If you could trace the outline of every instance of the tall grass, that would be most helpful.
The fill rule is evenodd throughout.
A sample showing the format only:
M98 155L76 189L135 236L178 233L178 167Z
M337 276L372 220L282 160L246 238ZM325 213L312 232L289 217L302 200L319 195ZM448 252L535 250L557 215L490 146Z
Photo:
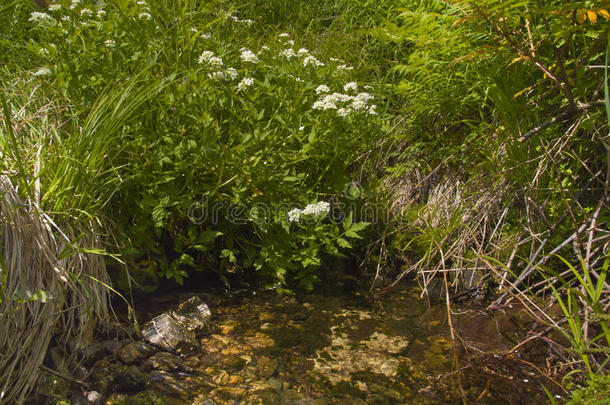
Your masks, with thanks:
M0 152L3 156L0 178L0 236L1 286L0 315L3 327L0 333L0 402L23 403L35 385L47 349L54 335L58 344L69 345L73 350L91 342L95 326L112 320L109 304L110 282L105 265L105 234L109 231L103 211L105 205L123 181L111 157L121 149L122 128L138 116L141 105L158 92L158 85L146 84L136 77L115 88L104 91L83 118L72 115L70 121L66 122L69 102L50 98L43 88L19 81L3 91L12 95L9 101L2 97L4 106L3 125L0 129Z

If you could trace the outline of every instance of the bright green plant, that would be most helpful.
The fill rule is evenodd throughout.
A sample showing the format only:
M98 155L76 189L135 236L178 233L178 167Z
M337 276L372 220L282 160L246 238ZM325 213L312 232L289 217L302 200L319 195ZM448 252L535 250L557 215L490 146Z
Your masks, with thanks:
M571 274L577 282L575 286L571 286L569 281L563 280L564 288L560 289L551 284L554 295L561 308L567 323L567 328L559 328L560 332L568 339L573 349L580 357L586 368L585 372L591 377L604 368L610 348L610 328L608 324L609 318L601 303L610 260L606 259L602 267L598 269L589 269L585 262L581 259L579 270L562 257L559 257L569 270ZM591 357L595 353L605 353L606 360L600 366L600 370L595 369ZM589 337L588 330L592 328L590 324L584 325L585 316L592 325L598 325L601 331L597 336Z

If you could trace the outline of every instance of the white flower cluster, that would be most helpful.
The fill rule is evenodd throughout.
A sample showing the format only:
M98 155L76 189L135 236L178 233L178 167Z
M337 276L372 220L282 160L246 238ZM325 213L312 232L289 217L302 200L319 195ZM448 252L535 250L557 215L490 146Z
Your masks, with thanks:
M337 110L337 115L343 117L350 115L354 111L366 111L371 115L376 115L376 105L368 105L368 103L373 97L369 93L363 92L354 96L338 93L326 94L331 90L325 85L321 85L316 88L316 94L320 95L325 94L322 98L313 103L312 109L325 111L330 110ZM356 82L349 82L343 88L347 91L352 90L356 91L358 86ZM341 106L336 105L339 103L346 103Z
M138 17L141 20L151 20L152 17L150 13L150 9L148 5L145 1L141 0L138 0L136 4L141 7L141 11Z
M49 22L53 21L52 17L46 13L42 12L32 12L30 16L29 21L38 22L46 21Z
M69 7L70 10L74 10L80 3L80 0L72 0L71 3L71 5Z
M344 85L344 91L349 92L347 91L354 90L352 91L357 91L358 87L357 83L355 82L349 82Z
M324 85L319 85L316 89L315 91L318 95L323 93L327 93L330 92L330 88L328 86Z
M254 85L254 79L252 78L243 78L240 82L237 87L240 92L245 90L253 85Z
M305 57L303 61L303 66L307 67L305 66L311 65L317 67L325 66L325 64L324 63L320 61L312 55L309 55Z
M57 11L61 10L61 5L59 4L50 4L48 8L49 11Z
M224 64L222 58L215 56L213 52L211 51L204 51L200 56L198 61L199 65L204 63L212 67L222 67Z
M39 68L35 73L34 71L33 76L38 77L50 75L52 73L50 69L46 67L41 67L43 68Z
M104 45L108 48L114 48L116 45L115 41L113 39L109 39L105 41L104 40Z
M233 80L237 79L239 75L237 70L233 68L230 67L222 71L216 71L208 74L208 77L212 79L224 81L228 79Z
M254 22L253 20L249 19L240 19L236 16L232 16L228 17L230 18L234 21L238 23L244 23L248 25L252 25Z
M314 204L309 204L302 210L295 208L289 211L287 215L289 222L297 222L300 220L301 216L308 215L315 217L326 214L330 211L330 204L327 202L321 201Z
M244 61L245 62L258 63L259 60L257 56L253 52L248 49L242 47L240 56L243 62Z
M288 38L291 36L287 33L281 33L277 36L280 38Z
M289 59L297 56L293 48L287 48L280 52L280 56L283 56Z
M338 66L337 65L337 70L342 71L348 71L353 69L354 68L345 64L343 64Z
M86 17L91 17L93 13L92 10L91 10L87 8L82 8L80 12L81 16Z

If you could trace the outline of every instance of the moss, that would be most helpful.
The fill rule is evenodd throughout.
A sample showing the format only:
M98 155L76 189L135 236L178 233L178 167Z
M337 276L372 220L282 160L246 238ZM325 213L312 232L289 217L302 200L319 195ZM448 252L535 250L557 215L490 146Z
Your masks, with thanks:
M610 404L610 375L598 375L591 379L589 379L584 387L575 390L571 392L571 398L566 403L566 405L583 405Z

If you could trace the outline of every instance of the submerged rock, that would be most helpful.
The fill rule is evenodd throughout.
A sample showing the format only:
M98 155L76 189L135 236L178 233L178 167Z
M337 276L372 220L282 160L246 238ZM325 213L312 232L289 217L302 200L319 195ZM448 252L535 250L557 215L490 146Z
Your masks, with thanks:
M118 351L118 356L123 363L129 364L137 362L143 359L153 353L155 349L151 346L143 342L139 342L135 341L128 344Z
M146 324L142 330L143 337L149 343L159 347L164 350L186 355L196 352L199 347L197 336L206 333L211 333L212 331L210 323L211 313L207 305L197 297L191 297L190 299L179 305L175 311L168 311L156 317Z

